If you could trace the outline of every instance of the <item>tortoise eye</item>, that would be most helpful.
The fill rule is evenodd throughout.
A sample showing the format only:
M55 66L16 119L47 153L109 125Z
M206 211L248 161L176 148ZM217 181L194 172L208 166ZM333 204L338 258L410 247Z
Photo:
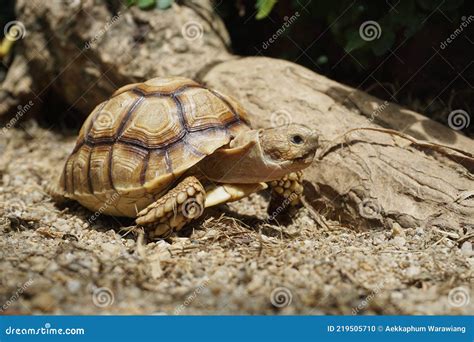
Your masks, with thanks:
M303 143L304 143L304 139L301 135L295 134L296 135L292 135L290 139L292 143L299 145Z

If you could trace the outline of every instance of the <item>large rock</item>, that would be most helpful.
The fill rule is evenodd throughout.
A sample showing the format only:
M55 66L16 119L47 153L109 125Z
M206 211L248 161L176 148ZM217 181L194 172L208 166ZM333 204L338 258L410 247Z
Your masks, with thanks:
M307 194L314 207L332 218L354 226L375 224L392 227L395 222L403 227L417 227L422 226L449 231L459 237L466 235L466 229L474 229L474 180L472 176L474 161L472 154L464 151L474 151L474 141L421 115L387 102L383 102L362 92L340 84L293 63L269 58L253 57L221 63L209 71L202 80L206 84L236 97L249 111L256 126L262 127L292 122L306 124L324 136L324 148L318 154L319 160L306 172L307 178L315 188ZM413 137L431 141L438 144L424 142ZM388 131L384 127L399 130Z
M88 114L95 105L105 99L116 89L125 84L165 75L179 75L195 78L198 72L220 61L231 58L228 52L229 37L221 20L213 11L210 1L205 0L189 2L185 1L182 5L173 5L170 9L144 11L134 6L128 8L121 5L122 1L63 0L59 1L18 0L16 7L18 19L24 26L26 31L24 38L18 41L20 52L28 61L29 72L33 80L32 98L34 93L41 98L50 92L70 106L84 114Z

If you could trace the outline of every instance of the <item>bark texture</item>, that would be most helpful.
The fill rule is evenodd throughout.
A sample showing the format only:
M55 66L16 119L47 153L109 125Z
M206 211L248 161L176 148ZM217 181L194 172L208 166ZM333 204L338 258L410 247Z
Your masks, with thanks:
M18 0L16 7L18 19L25 27L25 37L17 42L17 50L28 62L29 74L34 77L31 92L42 98L49 92L83 114L88 114L95 105L108 97L116 89L122 85L158 76L179 75L195 78L198 72L215 63L232 57L228 52L229 39L223 23L215 13L209 1L186 1L167 10L158 10L144 11L134 6L128 8L123 6L121 1L100 1L84 0L58 1ZM12 106L1 108L0 115L11 112Z
M254 123L260 127L292 122L306 124L322 135L325 144L318 154L318 160L305 174L314 187L306 196L317 210L332 218L354 226L371 226L375 224L391 227L396 223L403 227L426 227L443 230L459 238L465 235L474 228L474 163L472 154L465 151L474 151L474 141L423 116L390 103L385 103L365 93L337 83L290 62L266 58L256 57L226 62L218 65L207 73L203 79L206 84L237 97L250 112ZM429 140L434 143L421 142L413 137ZM391 131L382 128L392 128L398 131Z
M34 94L32 93L33 81L28 69L28 65L25 56L19 54L15 56L9 69L9 71L1 84L0 93L0 118L4 115L8 115L9 117L14 116L16 111L20 110L22 105L35 98Z

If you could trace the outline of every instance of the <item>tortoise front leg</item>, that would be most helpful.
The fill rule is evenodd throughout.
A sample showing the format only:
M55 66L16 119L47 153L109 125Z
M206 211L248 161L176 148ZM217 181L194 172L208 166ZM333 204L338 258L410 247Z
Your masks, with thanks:
M170 190L163 196L143 210L139 212L136 221L137 225L143 226L148 231L151 238L161 238L166 237L175 232L180 230L184 225L197 218L203 213L206 193L200 181L195 176L189 176L184 179L174 188Z
M272 190L270 203L268 209L268 214L270 215L270 219L280 218L280 219L293 214L295 208L301 204L301 197L303 193L303 184L302 186L303 176L301 171L297 171L286 175L281 179L270 183Z

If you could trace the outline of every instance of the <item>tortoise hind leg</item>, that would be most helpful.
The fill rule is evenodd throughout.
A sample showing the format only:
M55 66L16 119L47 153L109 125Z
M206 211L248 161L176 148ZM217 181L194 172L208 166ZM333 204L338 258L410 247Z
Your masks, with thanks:
M270 219L277 219L281 221L287 219L295 212L295 208L301 204L301 197L303 193L303 184L302 186L303 177L302 172L298 171L286 175L281 179L270 183L272 190L270 203L267 211L270 216Z
M151 238L161 238L166 237L175 232L180 230L184 225L197 218L202 214L204 207L206 193L202 185L197 178L193 176L189 176L184 179L174 188L170 190L163 196L143 210L139 212L136 221L137 225L143 226L148 231Z

